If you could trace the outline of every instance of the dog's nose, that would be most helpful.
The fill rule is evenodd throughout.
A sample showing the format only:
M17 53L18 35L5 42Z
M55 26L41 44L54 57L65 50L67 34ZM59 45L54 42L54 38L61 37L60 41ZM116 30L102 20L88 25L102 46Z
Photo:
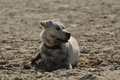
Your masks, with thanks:
M71 35L71 33L68 33L64 34L68 37L66 38L69 39Z

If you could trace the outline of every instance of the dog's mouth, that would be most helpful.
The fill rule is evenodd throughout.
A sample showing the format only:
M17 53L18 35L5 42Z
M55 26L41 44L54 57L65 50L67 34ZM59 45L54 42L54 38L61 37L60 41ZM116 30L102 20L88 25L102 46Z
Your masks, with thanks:
M57 38L57 40L64 43L68 42L68 40L64 40L59 38Z

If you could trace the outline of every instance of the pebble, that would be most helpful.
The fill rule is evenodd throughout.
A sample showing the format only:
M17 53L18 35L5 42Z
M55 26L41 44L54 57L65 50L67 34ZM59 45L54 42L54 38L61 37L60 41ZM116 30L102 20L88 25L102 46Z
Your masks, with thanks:
M14 49L10 46L5 46L5 50L12 50Z

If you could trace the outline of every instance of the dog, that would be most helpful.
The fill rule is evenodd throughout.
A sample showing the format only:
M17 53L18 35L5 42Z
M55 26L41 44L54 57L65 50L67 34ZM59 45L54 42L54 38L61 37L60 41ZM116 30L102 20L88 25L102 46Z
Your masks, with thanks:
M72 65L76 65L74 64L78 61L80 54L78 43L71 35L71 33L69 33L69 32L65 30L65 26L61 23L59 19L55 19L53 20L49 20L43 21L40 23L43 29L43 30L40 35L40 36L42 40L42 42L40 46L40 51L36 57L31 61L31 65L33 65L38 59L42 59L42 60L47 68L50 68L47 70L55 70L61 68L59 67L63 68L72 69ZM51 65L52 63L52 67ZM58 66L55 66L56 65Z

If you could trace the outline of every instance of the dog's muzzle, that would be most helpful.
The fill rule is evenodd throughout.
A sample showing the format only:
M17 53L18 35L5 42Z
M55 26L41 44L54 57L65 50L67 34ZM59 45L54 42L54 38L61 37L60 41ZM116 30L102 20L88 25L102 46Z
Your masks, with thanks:
M66 35L68 40L70 39L71 33L67 33L64 35Z
M70 40L71 33L66 33L65 36L66 34L66 39L63 39L57 38L58 41L63 42L63 43L68 42L69 38Z

